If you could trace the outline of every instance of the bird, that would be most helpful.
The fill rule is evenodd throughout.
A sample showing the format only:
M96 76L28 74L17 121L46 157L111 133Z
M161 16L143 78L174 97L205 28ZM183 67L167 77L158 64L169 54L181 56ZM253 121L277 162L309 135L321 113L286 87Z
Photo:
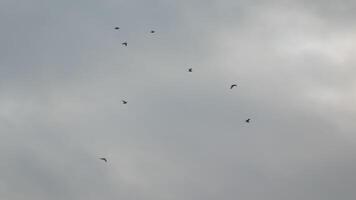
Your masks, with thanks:
M122 100L123 105L124 104L127 104L128 102L124 100Z
M103 162L107 162L107 159L105 158L100 158L98 159L105 161Z
M122 45L127 46L128 46L128 43L127 42L123 42Z
M192 72L192 68L190 68L189 67L188 72Z
M115 27L115 30L119 30L121 28L119 27Z
M151 30L150 33L155 33L155 31L153 30Z
M232 88L237 87L237 84L234 84L230 86L230 89L234 89Z
M252 119L249 118L245 120L246 123L250 123L250 120Z

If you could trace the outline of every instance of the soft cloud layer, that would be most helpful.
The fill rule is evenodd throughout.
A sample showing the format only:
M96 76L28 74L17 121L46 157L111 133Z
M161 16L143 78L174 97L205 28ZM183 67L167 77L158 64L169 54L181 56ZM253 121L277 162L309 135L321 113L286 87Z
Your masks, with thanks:
M356 93L355 68L356 28L353 23L355 3L346 0L330 2L322 1L199 1L116 1L43 1L37 0L25 1L1 0L0 5L2 32L0 38L0 136L0 198L12 200L67 199L96 199L157 200L242 199L247 200L354 199L356 195L353 187L356 183L355 167L356 137ZM108 158L108 165L97 159L104 156ZM228 89L231 83L239 84L235 90ZM252 118L252 124L244 123L245 118ZM120 46L123 41L128 41L129 47ZM127 105L120 104L122 99L129 100ZM155 35L148 34L151 29L158 31ZM193 73L186 72L189 67L193 67ZM114 30L115 25L122 28L118 31Z

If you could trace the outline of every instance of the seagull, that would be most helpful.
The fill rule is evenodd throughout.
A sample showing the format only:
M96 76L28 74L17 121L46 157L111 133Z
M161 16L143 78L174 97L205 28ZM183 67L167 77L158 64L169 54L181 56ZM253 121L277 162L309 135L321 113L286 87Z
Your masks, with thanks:
M128 46L128 43L127 42L123 42L122 45L127 46Z
M123 105L124 104L127 104L128 102L124 100L122 100Z
M115 27L115 30L119 30L121 28L119 27Z
M238 85L234 84L230 86L230 89L233 89L234 87L238 87L236 86Z
M190 68L189 67L188 72L192 72L192 68Z
M153 30L151 30L150 33L152 33L152 34L156 32Z
M250 120L252 119L248 118L249 119L245 120L246 123L250 123Z
M107 162L107 159L105 158L100 158L98 159L105 161L103 162Z

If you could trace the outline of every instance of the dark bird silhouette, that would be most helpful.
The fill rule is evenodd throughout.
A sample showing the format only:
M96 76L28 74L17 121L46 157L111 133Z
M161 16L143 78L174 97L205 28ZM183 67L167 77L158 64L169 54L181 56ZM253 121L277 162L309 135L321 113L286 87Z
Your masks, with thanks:
M192 68L190 68L189 67L188 72L192 72Z
M128 46L128 43L127 42L123 42L122 45L124 46Z
M121 28L119 27L115 27L115 30L119 30Z
M230 89L233 89L234 87L238 87L236 86L238 85L234 84L230 86Z
M122 100L123 105L124 104L127 104L128 102L124 100Z
M250 120L252 119L249 118L245 120L246 123L250 123Z
M98 159L105 161L103 162L107 162L107 159L105 158L100 158Z
M152 33L152 34L156 32L153 30L151 30L150 33Z

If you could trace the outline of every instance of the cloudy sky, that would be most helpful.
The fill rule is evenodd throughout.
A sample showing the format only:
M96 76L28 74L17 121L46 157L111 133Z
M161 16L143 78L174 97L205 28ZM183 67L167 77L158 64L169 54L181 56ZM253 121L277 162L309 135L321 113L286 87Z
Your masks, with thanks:
M9 200L92 200L102 199L143 200L260 200L352 200L356 198L356 56L355 1L347 0L332 1L282 0L260 1L252 0L67 0L0 0L0 199ZM101 162L98 157L108 157L108 163ZM233 82L239 85L233 90L228 89ZM248 118L253 119L249 125L243 121ZM127 48L120 44L125 41L129 42ZM121 103L122 98L128 101L127 106ZM193 73L186 72L189 67L193 67ZM114 30L115 25L121 27L119 31ZM155 34L148 33L152 29L156 30Z

